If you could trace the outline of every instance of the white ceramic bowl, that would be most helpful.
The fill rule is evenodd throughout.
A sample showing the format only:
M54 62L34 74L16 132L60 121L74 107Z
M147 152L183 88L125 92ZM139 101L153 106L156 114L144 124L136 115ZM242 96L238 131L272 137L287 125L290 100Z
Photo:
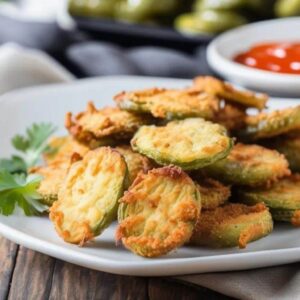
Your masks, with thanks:
M245 87L264 92L277 96L296 97L300 98L300 75L293 75L277 73L251 68L235 62L232 60L235 55L248 49L256 43L265 42L289 42L291 41L300 42L300 17L279 19L254 23L237 28L220 35L211 42L208 47L207 54L208 62L214 71L230 81Z

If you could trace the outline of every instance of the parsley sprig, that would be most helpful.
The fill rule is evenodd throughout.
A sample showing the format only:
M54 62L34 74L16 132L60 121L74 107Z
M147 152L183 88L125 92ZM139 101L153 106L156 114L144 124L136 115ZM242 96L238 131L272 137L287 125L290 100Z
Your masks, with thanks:
M43 153L50 153L56 150L51 148L47 143L50 136L54 133L55 129L53 125L46 123L39 124L34 124L26 130L26 135L16 135L12 140L13 147L21 154L12 156L8 159L0 159L0 214L7 215L11 215L14 211L16 206L19 206L27 216L40 213L46 210L47 206L44 205L39 201L41 197L37 191L42 178L38 175L32 174L27 175L27 170L35 165L39 162L40 158Z
M20 152L20 155L14 155L9 159L0 159L0 169L4 169L12 173L18 172L22 172L26 173L28 169L36 165L40 159L41 155L44 153L48 153L54 151L47 143L49 137L53 134L56 129L52 124L46 123L42 123L38 124L34 124L26 130L26 135L18 135L14 136L12 140L12 144L17 151Z
M38 214L46 210L47 206L44 205L39 202L40 196L37 191L39 185L41 180L40 176L33 174L27 176L23 173L19 174L11 174L5 170L0 170L0 213L4 215L10 215L14 212L16 205L23 209L24 213L28 216Z

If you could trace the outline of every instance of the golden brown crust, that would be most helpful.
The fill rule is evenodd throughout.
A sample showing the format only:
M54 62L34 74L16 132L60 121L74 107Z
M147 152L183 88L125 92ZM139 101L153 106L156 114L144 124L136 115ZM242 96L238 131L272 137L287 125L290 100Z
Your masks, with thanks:
M233 161L236 161L242 164L244 169L259 167L259 166L263 167L264 163L267 163L270 168L271 166L273 176L269 176L271 177L264 184L268 186L272 183L277 181L278 179L291 174L291 172L289 169L288 163L283 154L279 154L276 150L271 150L254 144L250 145L246 145L241 143L237 143L233 148L229 155L226 159ZM262 160L263 156L267 160L265 161ZM273 159L274 161L269 161L269 159ZM277 161L273 158L277 157Z
M285 156L289 163L290 169L294 172L300 172L300 133L293 132L293 133L278 136L278 137L268 139L261 141L261 144L268 148L274 149L281 153Z
M237 132L242 138L250 140L255 140L265 138L269 138L289 133L293 134L299 132L300 128L300 105L294 107L290 107L285 109L268 112L263 112L256 115L251 116L247 116L246 121L247 126L242 132Z
M279 221L290 222L296 226L300 226L300 174L292 174L291 176L285 177L269 187L265 188L259 188L243 189L237 190L237 196L240 202L248 204L254 204L263 202L269 207L272 214L274 220Z
M42 176L43 178L37 191L44 198L46 202L51 199L54 201L54 199L57 199L57 195L70 167L73 162L69 159L62 160L62 159L58 161L54 161L46 166L41 166L35 167L30 169L30 173L38 174Z
M268 212L268 209L262 202L253 206L249 206L242 204L230 204L211 210L203 211L197 222L192 236L190 240L190 244L201 245L208 245L216 247L232 246L236 245L244 249L249 242L267 234L272 228L271 216ZM264 221L260 219L261 213L264 213L267 212L267 219ZM234 234L229 231L236 231ZM266 223L264 227L264 222Z
M78 114L73 118L70 112L66 114L65 122L65 126L74 138L79 141L90 146L97 145L108 144L112 143L111 139L130 139L132 136L141 125L148 124L149 120L144 117L138 116L129 112L123 111L115 107L108 107L97 110L92 102L88 102L86 111Z
M43 155L43 157L46 163L49 164L53 162L66 161L71 159L74 153L76 153L80 156L84 156L90 149L86 146L78 142L73 138L69 136L65 136L61 137L54 137L50 139L49 145L53 150L54 148L54 153L47 153Z
M224 204L228 200L231 195L231 191L230 186L226 186L224 185L220 182L211 178L200 178L196 180L197 184L201 197L202 210L203 209L214 209Z
M253 206L249 206L242 204L230 204L220 208L218 208L212 212L205 214L206 219L207 217L207 223L206 221L203 225L202 223L203 228L213 226L214 222L220 224L225 222L228 223L232 222L232 220L236 218L241 216L259 212L263 211L267 209L265 205L263 203L259 203L259 204ZM204 217L204 215L200 218ZM213 219L214 221L213 223L212 221Z
M257 145L245 145L241 143L237 143L234 147L228 157L230 159L242 162L246 167L256 166L258 164L262 162L258 159L261 157L267 155L272 152L280 158L282 158L282 161L280 161L280 164L276 164L276 161L273 162L273 168L275 176L271 181L276 181L277 178L287 176L291 174L290 170L288 168L288 164L285 159L284 155L280 154L275 150L271 150ZM284 162L284 165L281 163Z
M225 102L224 107L223 107L218 111L212 121L220 124L224 126L228 131L237 130L243 128L245 125L247 115L245 109L246 108L240 107L242 106L226 103Z
M141 100L144 98L142 97L150 97L162 94L163 93L167 90L163 88L149 88L151 89L137 90L139 91L129 92L123 91L118 94L114 96L114 100L118 103L122 102L126 97L126 99L129 98L137 101L138 102L145 102Z
M283 194L281 195L285 195L288 193L294 192L296 195L298 192L298 188L300 185L300 174L296 173L292 174L288 174L285 176L280 180L266 189L265 190L266 195L268 195L269 192L272 191L278 195ZM263 188L262 191L264 190Z
M300 210L299 210L295 211L295 212L291 220L291 222L294 226L299 227L300 227Z
M266 94L257 94L247 90L241 90L235 89L231 84L222 81L216 78L208 76L202 76L194 78L194 89L201 91L205 91L207 93L221 98L230 102L237 103L246 107L252 107L257 108L261 110L265 108L268 97Z
M116 239L121 240L126 247L138 254L147 257L153 257L165 254L181 245L190 238L195 223L199 214L200 201L199 201L196 187L188 175L179 168L173 166L170 166L158 169L154 169L145 174L140 173L128 191L126 192L121 200L121 209L126 212L116 231Z
M163 168L153 169L151 172L151 174L158 176L165 176L175 180L190 180L189 176L180 168L176 166L170 165L168 166Z
M233 148L228 157L230 159L242 162L247 166L252 167L250 166L255 166L260 162L259 159L262 156L264 156L264 153L270 154L271 152L277 155L279 154L276 150L272 150L262 147L261 146L252 144L253 145L246 145L241 143L237 143ZM287 169L288 169L288 165L287 167L283 175L281 176L289 175L290 173ZM280 154L278 156L284 158L284 156ZM274 164L275 166L275 161Z
M146 157L132 150L131 146L127 145L122 145L115 148L118 152L124 156L128 169L128 182L128 186L130 186L140 172L147 173L150 169L154 168L154 163L153 163Z
M247 117L247 124L250 125L256 125L260 122L262 121L267 122L272 122L272 120L284 117L284 116L288 115L292 112L293 112L295 108L294 107L290 107L282 110L276 110L269 112L260 112L259 114L253 115Z
M165 165L173 164L179 166L184 170L197 169L214 162L227 156L233 145L233 140L228 137L226 129L222 126L205 120L201 118L188 118L183 120L178 120L170 122L165 126L144 126L140 128L131 141L131 145L133 149L155 160L158 164Z
M240 237L238 243L239 248L242 249L246 248L247 244L253 240L256 236L259 236L262 230L261 225L259 224L253 224L241 232Z
M153 88L144 90L129 92L122 92L113 98L120 107L126 107L126 102L129 101L136 105L138 110L151 113L154 117L161 118L171 118L199 116L206 118L212 118L215 112L218 110L219 106L218 100L214 97L203 92L200 92L189 88L183 89L171 89Z
M91 229L90 225L86 222L85 221L81 222L78 222L74 221L71 228L68 230L62 230L58 229L63 225L64 219L64 214L60 210L59 204L56 200L50 209L50 218L53 223L54 223L58 233L63 239L64 241L82 246L86 243L94 238L94 234ZM73 230L77 232L78 237L76 239L72 239L70 231L74 231Z
M126 165L123 157L117 151L107 147L101 147L86 154L82 160L77 162L72 165L58 193L58 199L50 209L50 218L54 224L57 232L66 242L82 245L101 233L110 223L115 218L117 207L117 202L123 191L123 185L126 172Z

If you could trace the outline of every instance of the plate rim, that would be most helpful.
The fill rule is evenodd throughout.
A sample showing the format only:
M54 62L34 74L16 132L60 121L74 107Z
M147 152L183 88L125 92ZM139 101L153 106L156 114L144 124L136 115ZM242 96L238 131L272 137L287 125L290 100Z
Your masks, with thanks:
M207 256L162 259L164 258L154 259L149 259L145 258L140 261L126 261L122 262L92 254L81 253L77 251L31 235L23 232L5 223L0 220L0 233L6 238L25 247L65 261L86 267L97 270L116 274L142 276L162 276L179 275L218 271L217 263L222 262L228 264L234 262L237 258L242 260L242 267L236 266L228 270L239 270L279 265L289 263L300 261L300 247L296 247L283 249L259 250L250 252L245 252L222 254L218 254ZM183 84L191 81L187 79L185 79L139 76L125 76L107 76L83 79L72 82L64 83L47 84L33 87L22 88L14 91L8 92L0 96L0 104L7 99L12 97L16 94L29 93L33 90L45 89L58 87L63 88L64 86L77 85L108 80L120 80L129 79L133 80L174 81L180 82ZM256 260L259 265L247 266L247 262L252 259ZM267 257L266 263L259 263L259 259ZM209 263L213 267L206 267ZM297 102L293 99L285 99ZM280 99L272 98L275 101Z
M0 232L3 236L11 241L30 249L64 261L92 269L121 275L148 276L163 276L197 274L216 271L219 267L209 268L205 268L202 270L196 270L195 265L208 264L221 262L232 263L236 259L242 259L244 263L251 259L262 259L267 255L272 258L272 262L266 261L266 264L250 267L235 267L227 271L244 270L274 266L300 261L300 247L283 249L263 250L241 253L233 253L199 257L179 258L170 258L166 260L162 258L158 259L145 258L141 261L130 262L122 262L107 258L100 257L92 254L79 253L75 250L38 238L22 232L0 221ZM277 260L286 254L286 257L293 255L294 257L283 262ZM194 269L186 273L185 269ZM276 262L273 261L276 258Z

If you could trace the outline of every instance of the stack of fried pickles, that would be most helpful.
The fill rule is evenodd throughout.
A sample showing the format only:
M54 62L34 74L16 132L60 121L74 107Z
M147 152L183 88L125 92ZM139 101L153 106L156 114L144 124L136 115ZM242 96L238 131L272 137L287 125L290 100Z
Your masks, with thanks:
M66 242L83 245L102 233L113 221L118 220L115 238L131 251L145 257L155 257L163 255L185 244L210 248L235 247L245 248L248 243L269 235L273 229L273 220L287 222L300 227L300 167L300 106L273 111L264 111L268 99L267 95L236 89L229 84L212 77L197 77L190 86L182 89L153 88L144 90L122 92L114 97L117 106L98 109L90 102L86 110L74 116L67 112L65 124L70 136L52 138L49 144L57 150L44 156L46 166L37 167L32 171L43 176L39 189L45 203L49 205L50 217L58 233Z

